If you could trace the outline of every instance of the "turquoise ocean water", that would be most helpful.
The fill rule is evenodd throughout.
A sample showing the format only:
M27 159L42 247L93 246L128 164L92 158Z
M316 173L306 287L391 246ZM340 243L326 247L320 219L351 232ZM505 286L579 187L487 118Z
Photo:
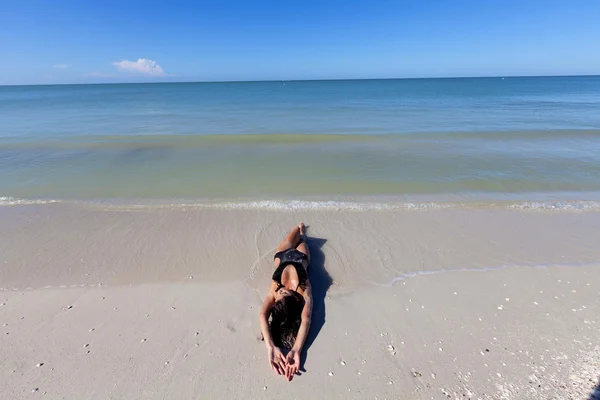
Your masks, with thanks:
M6 205L35 199L118 200L204 200L391 199L426 198L436 200L472 199L501 200L512 198L539 199L598 200L600 189L600 77L540 77L532 78L493 78L321 81L25 86L0 87L0 197Z

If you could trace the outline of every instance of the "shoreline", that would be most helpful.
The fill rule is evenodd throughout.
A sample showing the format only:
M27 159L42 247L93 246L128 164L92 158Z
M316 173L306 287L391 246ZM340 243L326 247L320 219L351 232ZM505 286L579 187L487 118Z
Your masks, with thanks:
M327 262L327 269L344 291L372 285L386 285L403 277L448 271L496 269L510 267L533 267L594 264L600 257L597 243L600 226L600 212L593 208L462 208L416 207L399 209L340 207L272 207L172 206L142 207L81 203L53 203L0 207L1 234L0 253L4 255L0 278L1 288L85 285L120 285L185 281L192 275L214 283L232 280L249 282L261 289L260 281L269 282L270 258L285 232L302 219L308 224L314 253L318 251Z
M0 196L0 207L11 206L31 206L53 204L84 208L129 211L139 209L158 209L162 208L181 209L210 209L296 211L326 210L333 211L414 211L434 209L473 209L539 211L600 211L600 192L567 192L565 193L475 193L425 195L421 194L405 195L337 196L274 197L270 199L253 197L207 198L64 198L23 198L8 196Z

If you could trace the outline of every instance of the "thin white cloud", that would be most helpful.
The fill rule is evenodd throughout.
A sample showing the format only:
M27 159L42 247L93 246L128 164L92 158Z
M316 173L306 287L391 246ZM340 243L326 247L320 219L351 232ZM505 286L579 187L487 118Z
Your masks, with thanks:
M159 65L155 61L141 58L136 61L125 60L118 62L113 62L113 66L122 71L128 71L154 76L165 76L167 75Z
M58 69L65 69L69 68L70 65L68 64L57 64L53 65L53 68Z

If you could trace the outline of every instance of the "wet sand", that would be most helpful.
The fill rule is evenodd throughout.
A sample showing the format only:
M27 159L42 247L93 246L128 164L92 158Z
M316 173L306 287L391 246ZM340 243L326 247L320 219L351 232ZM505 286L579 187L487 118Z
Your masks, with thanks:
M506 399L592 399L600 372L600 285L600 213L476 209L368 211L302 210L240 210L185 207L145 208L68 204L1 207L0 332L0 398L174 398L295 398ZM258 311L269 282L275 247L286 231L300 220L306 221L313 260L310 275L315 294L315 311L302 374L289 383L269 370L263 343L259 339Z

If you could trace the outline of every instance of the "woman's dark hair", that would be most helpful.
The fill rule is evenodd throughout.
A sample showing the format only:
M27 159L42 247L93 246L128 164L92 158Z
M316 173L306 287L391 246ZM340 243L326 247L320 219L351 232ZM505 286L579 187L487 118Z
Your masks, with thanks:
M304 304L304 298L294 290L293 295L284 297L273 305L271 312L271 319L270 324L271 334L275 345L279 347L285 347L289 349L293 347L301 322L301 315Z

